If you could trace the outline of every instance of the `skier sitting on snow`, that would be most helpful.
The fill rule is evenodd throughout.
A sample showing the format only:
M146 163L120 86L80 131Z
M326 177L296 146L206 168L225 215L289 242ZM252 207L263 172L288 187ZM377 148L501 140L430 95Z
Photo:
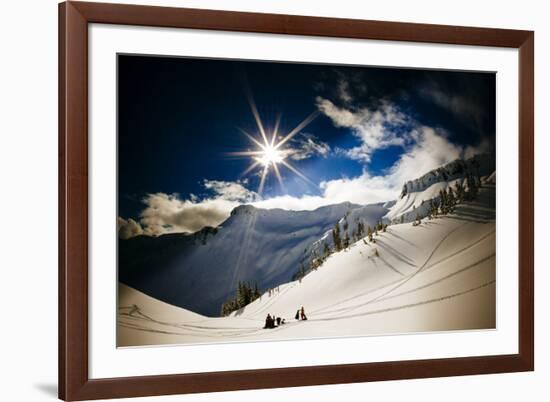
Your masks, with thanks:
M271 317L269 313L266 318L265 323L264 329L274 328L274 321L272 317Z
M298 320L300 319L300 310L298 309L295 316L295 319Z

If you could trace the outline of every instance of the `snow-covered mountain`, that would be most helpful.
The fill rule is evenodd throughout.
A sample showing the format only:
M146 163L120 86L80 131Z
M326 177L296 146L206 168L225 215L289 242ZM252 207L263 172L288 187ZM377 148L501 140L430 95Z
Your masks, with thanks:
M233 210L230 217L217 228L207 227L193 234L170 234L157 237L140 236L125 240L119 239L119 281L164 302L208 316L218 316L223 303L233 296L239 281L249 282L252 286L256 283L261 291L289 281L309 270L312 261L325 258L335 250L333 232L337 225L340 238L351 244L365 236L368 227L374 228L377 223L401 223L413 221L417 215L423 216L427 215L429 200L439 197L440 190L453 186L459 181L464 183L467 176L494 178L494 158L489 155L481 155L465 160L457 160L425 174L417 179L406 182L397 200L363 206L347 203L325 206L312 211L290 211L279 209L259 209L249 205L242 205Z
M481 179L487 177L495 172L495 160L493 155L487 154L480 154L465 160L458 159L431 171L414 180L408 181L403 185L402 191L398 198L384 217L387 220L394 223L404 223L413 221L418 214L421 218L428 214L430 200L439 198L439 194L441 190L446 190L450 187L454 189L457 183L460 183L463 187L467 189L467 181L466 179L469 175L477 179Z
M119 281L160 300L204 315L219 316L221 304L231 297L240 281L248 281L252 285L256 282L261 291L289 281L298 270L306 255L306 249L323 236L344 216L355 216L357 210L369 209L348 202L322 207L312 211L290 211L279 209L259 209L249 205L239 206L233 210L230 217L217 228L205 228L193 234L170 234L157 237L140 236L125 240L119 239ZM380 219L389 209L376 205L369 214L374 222Z
M400 198L402 198L408 194L415 192L421 192L427 189L435 183L444 182L448 182L458 178L464 178L469 174L481 177L485 175L489 175L495 171L495 162L494 157L488 154L480 154L465 160L458 159L440 167L432 170L418 178L404 183Z

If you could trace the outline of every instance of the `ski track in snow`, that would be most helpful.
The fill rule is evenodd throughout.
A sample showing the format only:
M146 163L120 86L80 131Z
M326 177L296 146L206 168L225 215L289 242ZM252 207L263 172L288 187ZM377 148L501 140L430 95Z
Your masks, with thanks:
M470 293L496 283L496 280L492 280L475 287L466 290L441 297L438 298L425 300L420 302L403 305L382 309L364 312L365 313L360 313L343 316L317 319L313 319L310 321L331 321L364 316L368 315L400 310L432 303L444 301L450 299Z
M396 285L381 295L374 298L367 302L359 304L361 306L372 303L376 301L386 295L391 293L408 282L408 281L412 279L426 267L426 265L441 245L450 235L463 226L463 225L454 229L445 236L434 248L422 266L416 271L410 275L405 278L386 285L380 288L388 287L386 286ZM342 303L346 302L365 295L376 291L381 289L379 288L362 294L354 296L341 302ZM326 308L322 308L313 311L312 314L318 313L325 310ZM334 307L334 305L326 307L327 308Z
M381 302L414 293L440 283L444 281L478 266L482 263L494 258L496 254L494 254L468 265L461 269L436 280L403 292L371 300L353 305L348 307L332 310L321 310L322 312L318 311L314 314L310 314L313 316L322 315L344 312L349 312L361 307L376 303Z

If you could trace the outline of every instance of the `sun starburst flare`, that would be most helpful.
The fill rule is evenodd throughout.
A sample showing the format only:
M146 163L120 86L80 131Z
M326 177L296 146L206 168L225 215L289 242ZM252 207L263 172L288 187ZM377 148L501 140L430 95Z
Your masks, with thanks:
M289 146L289 141L315 119L318 115L317 111L309 115L292 130L283 135L279 135L280 114L276 120L272 132L266 131L252 96L249 94L249 103L260 135L260 139L242 129L238 129L258 148L251 150L227 153L230 155L238 157L246 157L252 160L251 165L241 174L244 176L256 171L260 176L260 180L257 193L261 195L263 191L268 174L272 169L282 190L286 192L279 165L283 166L302 180L311 185L316 186L314 183L288 161L288 157L299 151Z

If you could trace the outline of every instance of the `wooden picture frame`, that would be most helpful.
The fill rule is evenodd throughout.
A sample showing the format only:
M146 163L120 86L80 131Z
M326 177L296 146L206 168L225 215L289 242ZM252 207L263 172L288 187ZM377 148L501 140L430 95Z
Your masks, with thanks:
M59 398L66 400L81 400L284 387L495 373L530 371L534 369L534 89L534 32L527 31L341 19L113 4L66 2L59 5ZM88 103L88 26L93 23L267 33L329 37L501 47L519 49L519 227L523 229L519 241L519 350L519 354L507 355L284 368L119 378L90 379L88 371Z

